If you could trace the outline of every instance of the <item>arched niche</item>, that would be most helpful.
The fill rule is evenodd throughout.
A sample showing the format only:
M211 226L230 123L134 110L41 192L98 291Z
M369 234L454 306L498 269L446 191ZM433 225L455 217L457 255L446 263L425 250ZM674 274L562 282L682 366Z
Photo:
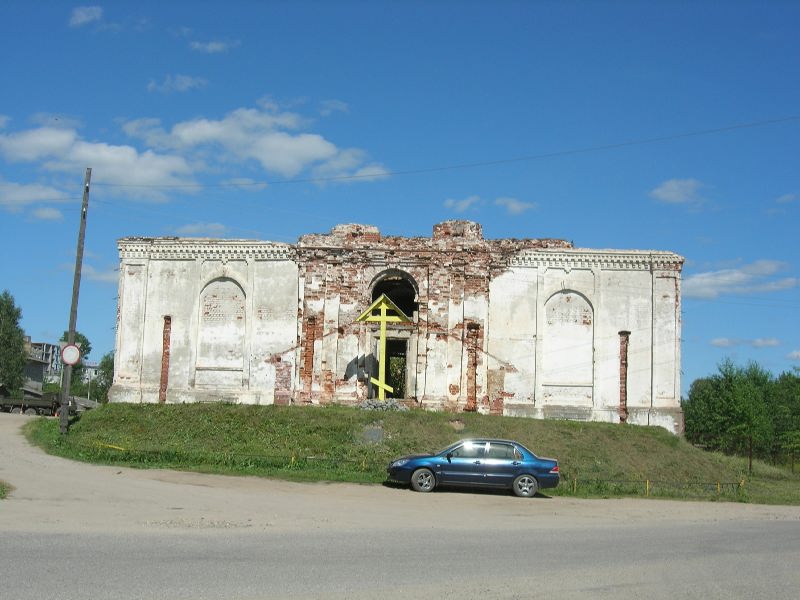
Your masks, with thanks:
M235 280L223 277L212 280L201 291L199 300L198 341L196 365L198 369L213 370L242 371L244 360L244 345L246 326L245 292Z
M562 290L552 295L545 303L545 320L542 333L542 381L546 384L568 386L591 386L593 382L594 315L592 305L585 296L573 290Z

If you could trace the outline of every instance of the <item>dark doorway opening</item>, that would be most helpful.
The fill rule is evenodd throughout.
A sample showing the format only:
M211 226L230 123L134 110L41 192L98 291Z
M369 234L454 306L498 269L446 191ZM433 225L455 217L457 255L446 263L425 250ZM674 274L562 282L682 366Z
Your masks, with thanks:
M403 339L386 339L386 354L388 360L386 374L387 384L395 390L387 395L392 398L401 399L406 398L407 360L407 340Z

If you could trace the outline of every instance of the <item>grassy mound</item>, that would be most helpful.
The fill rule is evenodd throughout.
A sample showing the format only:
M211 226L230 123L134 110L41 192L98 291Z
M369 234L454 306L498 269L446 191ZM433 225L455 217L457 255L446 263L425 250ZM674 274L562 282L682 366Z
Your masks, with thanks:
M498 437L518 440L540 455L558 458L563 481L553 494L588 496L646 495L685 498L717 498L771 503L800 504L800 477L759 462L748 476L746 460L704 452L660 428L610 424L557 421L452 413L373 411L337 406L315 407L250 406L223 404L163 405L113 404L85 413L62 438L56 419L38 419L25 426L30 440L53 454L90 462L275 477L297 480L322 480L379 483L385 480L385 467L391 459L404 454L437 450L464 437Z

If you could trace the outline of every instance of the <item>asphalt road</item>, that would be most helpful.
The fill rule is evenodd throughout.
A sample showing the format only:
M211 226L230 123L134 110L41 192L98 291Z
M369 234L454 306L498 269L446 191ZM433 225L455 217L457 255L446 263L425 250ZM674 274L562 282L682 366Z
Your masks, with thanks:
M112 599L413 598L735 598L793 599L800 597L800 508L647 500L585 500L540 497L524 500L505 494L438 492L426 495L389 487L334 484L299 484L258 479L92 466L50 457L29 446L18 430L27 417L0 413L0 478L16 487L0 507L0 598L26 600L104 598Z

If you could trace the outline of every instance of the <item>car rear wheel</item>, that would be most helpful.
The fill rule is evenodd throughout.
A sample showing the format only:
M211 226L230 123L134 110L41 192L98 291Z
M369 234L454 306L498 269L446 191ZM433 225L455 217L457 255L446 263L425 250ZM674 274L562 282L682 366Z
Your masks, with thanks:
M514 494L520 497L533 497L537 493L538 487L538 482L534 476L527 474L523 474L514 479L513 486Z
M433 490L436 484L435 478L432 472L429 469L421 468L414 471L411 478L411 485L414 490L420 492L429 492Z

